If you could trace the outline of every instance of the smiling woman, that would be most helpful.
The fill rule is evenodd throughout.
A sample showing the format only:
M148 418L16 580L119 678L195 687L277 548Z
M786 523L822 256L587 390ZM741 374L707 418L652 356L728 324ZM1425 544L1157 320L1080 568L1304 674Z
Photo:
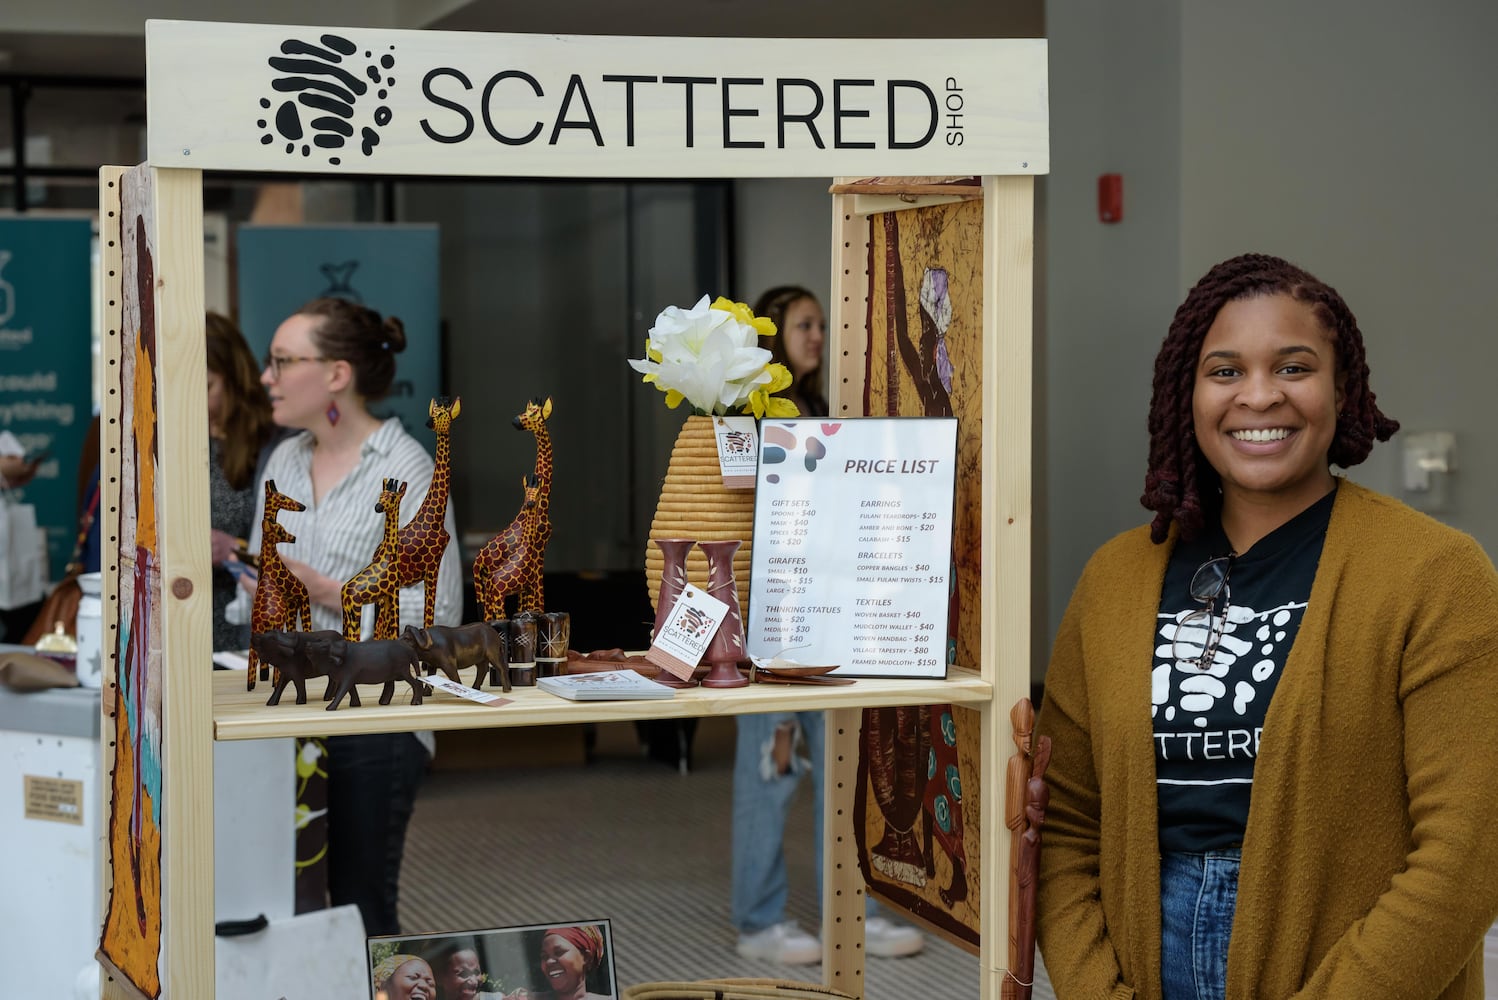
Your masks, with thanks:
M419 957L406 954L395 954L384 960L372 972L372 982L376 1000L436 1000L437 995L434 975L428 963Z
M476 941L470 937L459 937L447 940L439 949L425 953L437 982L437 1000L502 1000L502 994L483 991L486 977L482 967Z
M1264 511L1257 527L1237 523L1227 531L1244 550L1255 540L1248 536L1289 518L1335 488L1327 460L1344 400L1346 373L1337 371L1335 341L1312 307L1284 294L1270 294L1228 302L1217 314L1202 344L1192 397L1192 412L1196 443L1221 482L1224 509L1242 523L1249 511Z
M1147 1000L1269 996L1479 999L1483 994L1481 939L1498 911L1498 845L1488 832L1498 821L1498 685L1498 573L1473 539L1331 473L1357 464L1399 428L1376 405L1358 322L1336 290L1280 258L1249 254L1217 264L1187 295L1156 358L1144 503L1155 520L1108 542L1085 567L1055 643L1037 733L1051 737L1050 798L1038 906L1040 944L1058 996L1127 996Z
M611 965L608 961L608 951L604 936L596 925L551 927L544 932L539 945L539 970L548 990L537 995L524 989L508 995L506 1000L614 1000ZM599 993L589 990L589 978L601 970L605 971L609 980L604 986L609 992Z

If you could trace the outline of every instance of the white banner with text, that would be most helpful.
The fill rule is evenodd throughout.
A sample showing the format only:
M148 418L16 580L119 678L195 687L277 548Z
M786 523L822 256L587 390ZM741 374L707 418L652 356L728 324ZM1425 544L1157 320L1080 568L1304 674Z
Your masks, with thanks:
M147 22L148 161L155 167L361 174L589 177L697 177L1041 174L1049 171L1047 42L1039 39L754 39L536 35L151 20Z

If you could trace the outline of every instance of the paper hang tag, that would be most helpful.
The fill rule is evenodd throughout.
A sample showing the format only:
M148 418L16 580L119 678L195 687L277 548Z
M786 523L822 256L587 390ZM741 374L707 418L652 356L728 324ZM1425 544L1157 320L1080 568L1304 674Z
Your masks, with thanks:
M499 707L510 703L514 700L500 695L471 688L440 675L433 675L423 678L424 682L435 688L464 699L493 707Z
M728 612L728 605L694 586L684 588L646 654L648 660L682 680L690 679L694 669L701 660L714 634Z
M730 489L752 489L756 484L758 440L754 417L740 416L713 417L715 437L724 487Z

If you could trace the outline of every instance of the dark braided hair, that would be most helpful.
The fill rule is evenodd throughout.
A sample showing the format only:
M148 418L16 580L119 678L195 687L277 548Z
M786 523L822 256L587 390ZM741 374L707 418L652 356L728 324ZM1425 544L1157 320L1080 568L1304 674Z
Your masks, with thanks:
M1194 438L1193 394L1200 351L1208 331L1225 303L1254 297L1285 294L1310 306L1325 329L1333 336L1337 378L1342 386L1343 402L1328 456L1328 462L1347 469L1366 459L1375 441L1387 441L1400 426L1379 411L1371 388L1362 335L1351 311L1337 291L1302 269L1278 257L1248 253L1219 263L1197 282L1180 305L1156 359L1148 426L1150 437L1149 461L1141 503L1155 513L1150 535L1155 544L1165 541L1172 520L1178 525L1182 539L1197 538L1207 518L1220 510L1220 477L1205 458Z

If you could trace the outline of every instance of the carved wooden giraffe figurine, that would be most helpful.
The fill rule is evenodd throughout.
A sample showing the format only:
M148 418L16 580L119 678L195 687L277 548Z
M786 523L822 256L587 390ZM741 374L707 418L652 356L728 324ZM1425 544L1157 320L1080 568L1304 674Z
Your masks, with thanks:
M451 536L443 524L450 493L450 426L460 413L460 399L442 396L432 400L429 406L429 424L436 432L435 464L430 486L419 509L409 522L398 529L397 546L399 564L398 586L404 588L424 583L423 628L432 627L440 563Z
M513 423L517 429L531 430L536 440L537 452L534 473L539 482L536 517L537 527L534 551L519 592L518 612L533 611L539 613L544 611L544 553L551 534L549 515L549 500L553 470L552 446L546 422L552 411L552 399L536 397L529 402L523 412L515 417Z
M492 621L505 618L505 599L512 593L519 593L524 582L528 553L534 544L538 519L539 479L534 473L523 478L524 500L521 508L508 527L485 544L476 556L474 564L474 580L476 595L485 620Z
M251 632L288 631L302 630L312 629L310 602L306 585L282 563L277 546L280 542L293 543L297 540L276 518L281 510L305 511L305 505L278 492L272 479L264 483L264 494L259 575L251 610ZM258 670L264 670L253 647L248 656L247 690L254 690Z
M392 479L385 479L375 510L385 515L384 534L371 562L347 581L341 589L344 637L352 642L360 639L362 612L365 605L374 604L376 609L373 640L395 640L399 635L399 600L397 542L400 503L408 484Z

